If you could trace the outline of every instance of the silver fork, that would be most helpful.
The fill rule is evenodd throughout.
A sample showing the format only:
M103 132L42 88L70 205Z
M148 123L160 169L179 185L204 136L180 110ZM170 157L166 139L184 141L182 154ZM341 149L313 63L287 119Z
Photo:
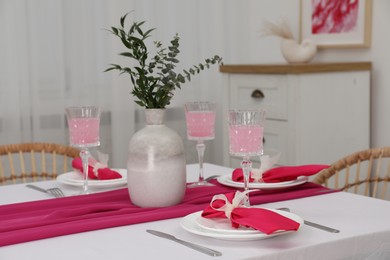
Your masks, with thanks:
M61 189L56 187L56 188L43 189L43 188L30 184L28 184L25 186L36 190L39 191L52 195L57 198L64 197L66 197L65 196Z
M340 230L329 227L305 220L304 219L304 224L308 225L309 226L313 227L326 231L333 233L339 233L340 231ZM281 210L283 211L290 212L290 209L288 208L279 208L276 210Z

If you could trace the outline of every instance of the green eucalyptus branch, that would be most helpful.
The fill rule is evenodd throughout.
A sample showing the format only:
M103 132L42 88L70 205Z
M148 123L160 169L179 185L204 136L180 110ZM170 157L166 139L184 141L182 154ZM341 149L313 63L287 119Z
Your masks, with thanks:
M155 55L148 60L148 50L145 42L150 36L155 28L143 31L142 27L146 21L138 22L134 22L126 32L125 21L128 14L120 18L120 27L111 27L110 32L121 40L122 44L127 48L127 51L118 54L137 62L134 67L123 67L114 63L104 71L118 70L121 74L129 74L133 87L131 94L136 97L135 102L139 105L146 108L165 108L170 102L174 95L173 93L176 88L181 89L181 85L191 80L191 76L195 75L215 64L222 64L222 58L217 55L206 59L201 63L194 65L187 70L184 70L180 73L175 72L175 68L179 61L177 57L180 52L179 49L179 35L175 35L168 46L164 48L161 42L157 41L153 43L157 50Z

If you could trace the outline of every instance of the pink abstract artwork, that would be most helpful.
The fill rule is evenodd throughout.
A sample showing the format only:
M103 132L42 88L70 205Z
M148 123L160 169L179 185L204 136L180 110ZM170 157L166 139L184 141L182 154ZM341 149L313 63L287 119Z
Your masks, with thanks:
M311 0L312 4L312 11L311 15L312 19L312 29L311 27L312 34L328 34L347 33L355 31L357 27L358 18L358 14L359 0Z

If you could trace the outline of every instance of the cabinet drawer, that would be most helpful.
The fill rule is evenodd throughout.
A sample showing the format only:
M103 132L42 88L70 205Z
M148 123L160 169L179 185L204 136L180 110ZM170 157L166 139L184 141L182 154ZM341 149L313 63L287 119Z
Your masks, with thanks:
M287 122L271 120L266 120L264 131L264 149L265 153L268 149L276 150L281 152L280 158L277 165L288 165L288 155L287 153L288 149L287 126ZM231 156L230 163L230 167L236 168L241 166L240 165L242 158L235 157ZM260 157L254 157L250 159L253 163L253 167L259 167L259 163Z
M266 109L267 113L267 118L270 119L287 120L287 90L286 75L256 75L234 74L230 76L230 108L235 109L239 109L261 107ZM251 96L254 91L260 91L264 94L264 98L255 98Z

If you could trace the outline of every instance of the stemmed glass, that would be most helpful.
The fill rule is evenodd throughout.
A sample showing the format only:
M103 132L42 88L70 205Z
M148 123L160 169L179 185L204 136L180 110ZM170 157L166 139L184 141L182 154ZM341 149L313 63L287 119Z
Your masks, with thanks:
M214 186L208 182L204 180L203 166L203 162L205 147L204 140L211 140L215 138L215 130L216 108L216 104L209 102L190 102L185 104L185 110L187 130L187 137L189 140L193 140L197 141L196 148L198 153L199 167L199 176L198 181L187 186L189 187Z
M244 176L244 188L246 192L248 189L249 179L252 168L252 163L250 160L250 156L260 156L263 152L263 139L265 115L265 110L261 109L255 109L253 110L229 110L228 114L229 120L228 119L229 127L229 151L230 155L243 157L241 164ZM250 206L249 200L249 196L248 194L244 205L248 207Z
M66 112L69 130L70 145L81 149L80 156L82 160L84 177L83 188L82 194L89 194L88 183L88 161L90 157L90 153L89 148L96 147L100 145L99 133L100 127L100 108L96 106L83 106L81 107L66 107Z

